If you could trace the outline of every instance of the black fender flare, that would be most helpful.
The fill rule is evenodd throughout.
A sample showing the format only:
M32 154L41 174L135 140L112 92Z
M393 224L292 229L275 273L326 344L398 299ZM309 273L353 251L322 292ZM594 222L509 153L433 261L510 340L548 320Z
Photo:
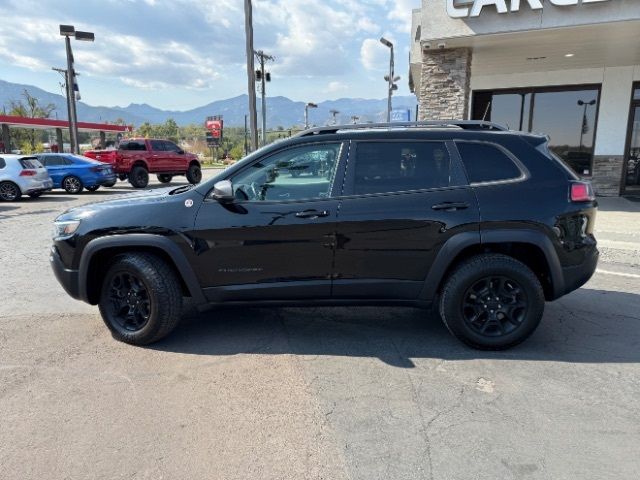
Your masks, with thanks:
M551 277L553 292L553 298L558 298L564 294L564 278L562 268L556 251L550 239L542 232L529 228L522 229L508 229L486 230L479 232L463 232L455 235L448 239L439 251L435 260L432 265L426 278L419 298L424 301L433 301L437 295L438 289L448 268L452 265L456 258L464 249L475 245L480 246L485 244L506 243L516 242L532 244L539 248L545 256Z
M155 234L135 233L103 236L90 241L84 248L80 261L78 273L80 299L89 303L87 284L89 268L91 260L96 253L105 249L117 247L150 247L157 248L163 251L170 257L186 285L190 294L197 304L207 303L205 297L195 274L185 255L177 245L165 236Z

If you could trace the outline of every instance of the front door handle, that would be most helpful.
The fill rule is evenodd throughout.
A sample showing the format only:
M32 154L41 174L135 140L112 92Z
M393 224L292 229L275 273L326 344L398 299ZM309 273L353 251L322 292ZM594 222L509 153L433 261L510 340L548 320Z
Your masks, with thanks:
M303 210L305 211L298 212L294 215L298 218L307 219L313 219L321 217L326 217L329 215L329 211L325 210L320 211L316 210Z
M470 205L466 202L444 202L438 204L432 205L432 210L443 210L448 212L452 212L458 210L462 210L468 208Z

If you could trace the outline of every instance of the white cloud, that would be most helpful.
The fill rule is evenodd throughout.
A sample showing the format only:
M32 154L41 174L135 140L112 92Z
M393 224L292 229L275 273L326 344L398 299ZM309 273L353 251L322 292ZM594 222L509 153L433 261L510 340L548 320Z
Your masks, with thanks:
M337 93L342 92L348 90L348 85L342 82L338 81L330 81L325 89L325 93Z
M396 23L396 27L400 32L408 34L411 30L412 14L412 9L420 8L420 0L395 0L391 3L393 7L387 16L388 19L393 21Z
M366 38L362 43L360 51L360 61L365 68L369 70L383 70L387 68L389 63L389 49L380 43L379 39Z

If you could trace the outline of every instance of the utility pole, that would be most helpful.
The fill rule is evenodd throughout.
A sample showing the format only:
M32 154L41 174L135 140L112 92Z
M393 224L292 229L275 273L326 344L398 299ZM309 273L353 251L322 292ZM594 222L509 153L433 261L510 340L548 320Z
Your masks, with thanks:
M71 153L79 153L76 104L74 88L74 79L75 73L73 69L73 59L70 41L70 36L65 36L65 42L67 62L67 72L66 77L67 97L69 118Z
M249 112L251 144L252 151L258 149L257 119L256 104L256 100L254 62L253 33L252 18L252 7L251 0L244 0L245 20L246 49L247 63L247 72L249 104Z
M261 144L263 147L266 143L266 82L270 81L270 73L265 72L265 62L275 60L275 57L265 54L262 50L254 52L258 59L260 66L259 73L255 72L258 78L261 82L261 103L262 125L262 135Z
M247 133L248 135L247 127L247 123L248 117L245 113L244 120L244 156L248 155L249 151Z

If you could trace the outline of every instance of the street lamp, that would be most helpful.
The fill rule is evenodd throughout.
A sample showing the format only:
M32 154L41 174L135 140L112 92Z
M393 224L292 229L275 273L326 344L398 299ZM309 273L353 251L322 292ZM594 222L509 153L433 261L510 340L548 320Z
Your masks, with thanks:
M310 102L305 105L304 120L305 118L305 129L308 129L309 127L308 114L308 109L311 108L318 108L318 105L312 102Z
M387 119L387 123L390 123L391 119L392 101L392 93L394 89L397 89L397 87L394 83L394 47L392 42L381 36L380 41L381 43L390 49L390 59L389 72L388 76L385 76L385 81L386 79L388 84Z
M76 93L77 88L76 75L74 68L74 60L71 48L70 38L73 37L80 41L88 41L93 42L95 38L94 33L88 32L76 31L74 26L70 25L59 25L60 35L65 37L65 42L67 62L67 73L66 77L67 97L67 103L69 114L70 137L72 153L79 153L76 104Z
M583 147L583 139L584 135L588 130L588 124L586 114L588 106L592 106L596 104L596 100L594 98L592 101L586 102L582 100L578 100L577 103L578 106L584 106L582 121L580 132L580 138L579 151L582 151Z
M332 125L336 125L337 123L337 116L340 112L336 110L330 110L330 114L331 114L333 118L332 123Z

